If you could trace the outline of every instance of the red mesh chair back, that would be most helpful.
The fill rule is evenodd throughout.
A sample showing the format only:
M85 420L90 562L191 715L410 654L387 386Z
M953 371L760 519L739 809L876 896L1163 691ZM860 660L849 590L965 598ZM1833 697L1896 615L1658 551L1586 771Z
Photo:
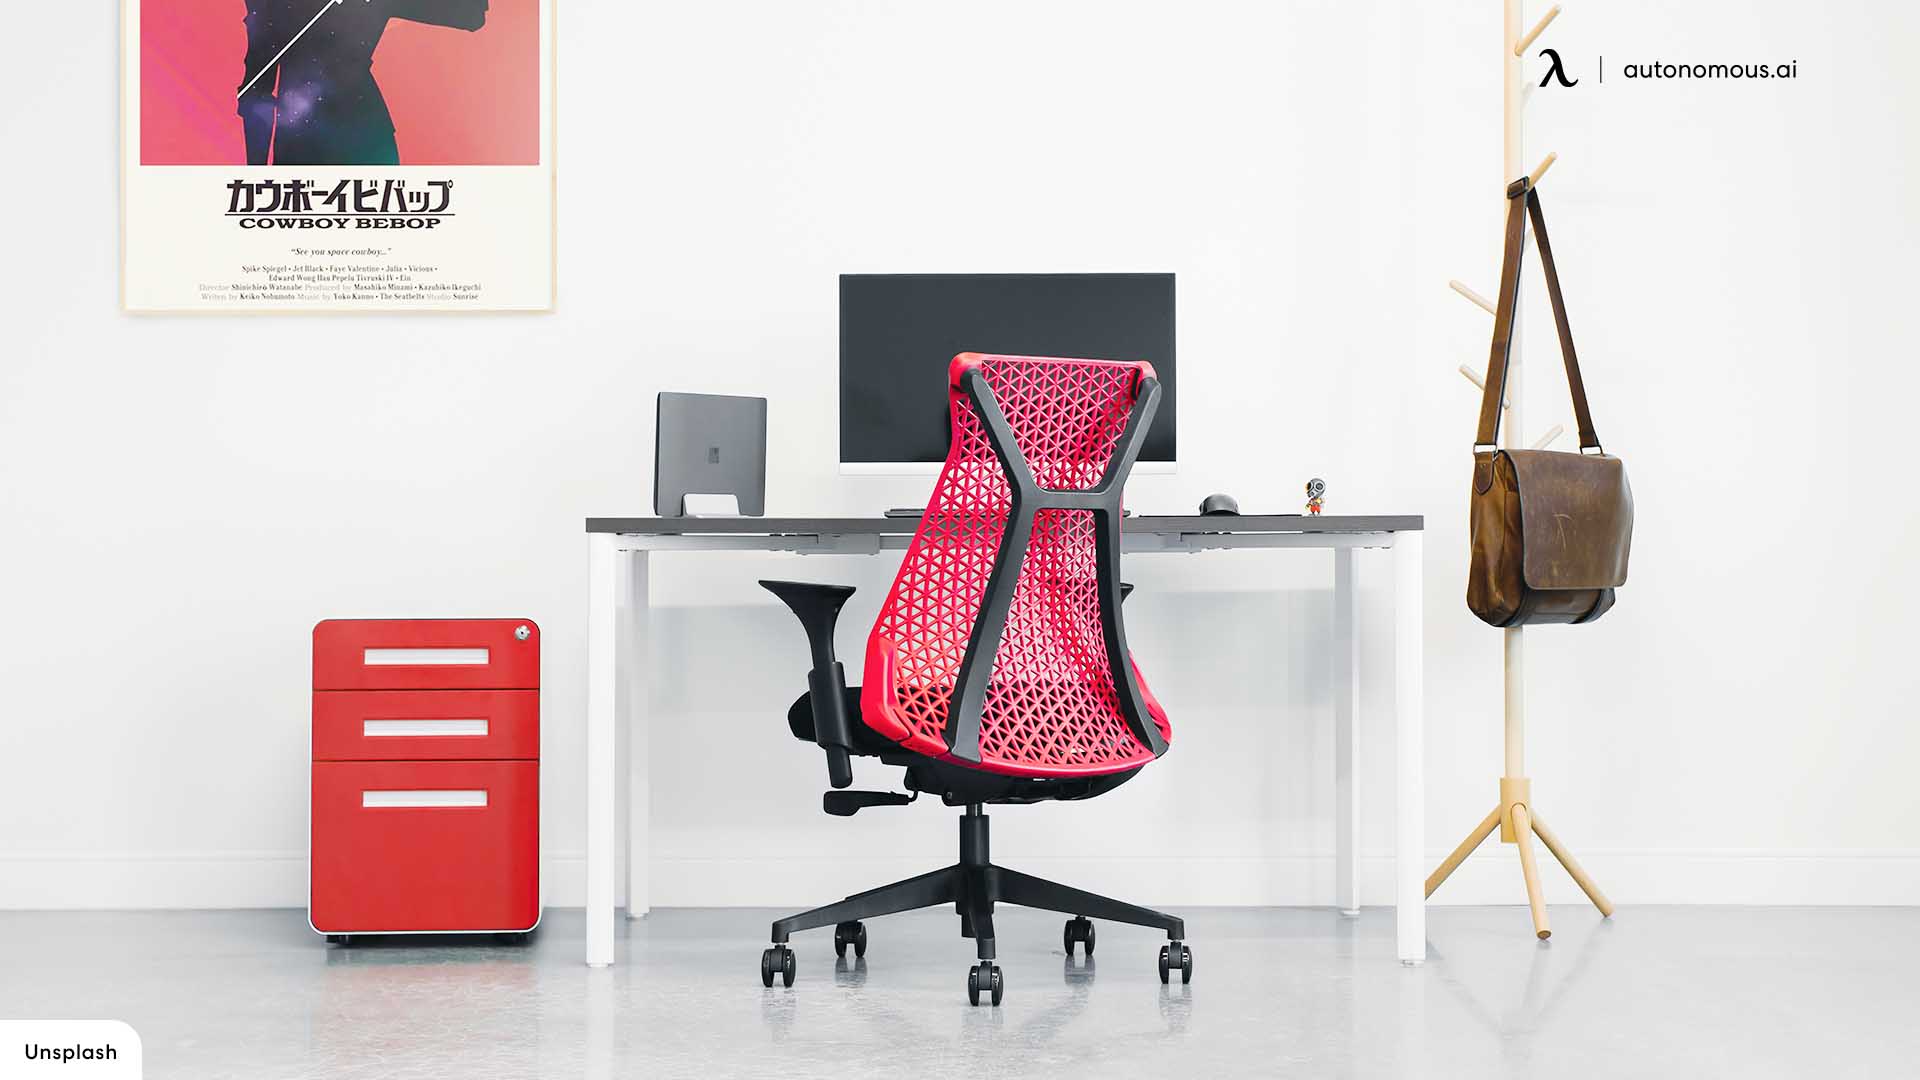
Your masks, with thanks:
M1171 729L1128 655L1120 612L1121 493L1158 403L1159 384L1149 363L962 354L950 364L951 450L869 639L862 702L863 722L906 748L991 772L1030 777L1089 776L1130 770L1164 753Z

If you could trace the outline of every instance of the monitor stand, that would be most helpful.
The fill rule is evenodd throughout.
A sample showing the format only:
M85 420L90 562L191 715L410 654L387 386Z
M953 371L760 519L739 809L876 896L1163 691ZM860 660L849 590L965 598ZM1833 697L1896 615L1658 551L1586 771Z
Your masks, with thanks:
M731 494L710 494L688 493L682 496L681 516L692 517L741 517L738 495Z

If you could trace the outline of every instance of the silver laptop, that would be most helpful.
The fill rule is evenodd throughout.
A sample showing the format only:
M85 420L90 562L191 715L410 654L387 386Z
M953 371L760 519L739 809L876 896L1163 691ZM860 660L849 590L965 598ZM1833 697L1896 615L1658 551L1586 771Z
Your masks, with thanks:
M766 454L767 398L664 392L657 397L654 508L656 515L669 517L693 514L735 513L751 516L764 515ZM729 509L723 496L732 496L736 504Z

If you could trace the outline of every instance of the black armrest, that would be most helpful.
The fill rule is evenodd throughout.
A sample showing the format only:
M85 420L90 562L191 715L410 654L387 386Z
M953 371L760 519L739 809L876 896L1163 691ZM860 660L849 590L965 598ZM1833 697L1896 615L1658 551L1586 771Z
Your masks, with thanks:
M854 587L812 583L761 580L759 584L781 599L795 613L808 637L812 661L808 682L815 723L815 740L826 752L831 786L844 789L853 782L850 754L852 745L851 723L846 706L846 680L843 666L835 659L833 637L838 615L846 600L854 594Z

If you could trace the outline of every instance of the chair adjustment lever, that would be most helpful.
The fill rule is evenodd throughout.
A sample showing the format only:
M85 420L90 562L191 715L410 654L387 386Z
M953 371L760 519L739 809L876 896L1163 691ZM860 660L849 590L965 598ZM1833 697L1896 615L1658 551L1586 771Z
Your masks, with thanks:
M827 814L835 816L852 816L861 809L878 806L908 805L918 796L894 792L833 790L823 793L822 801L823 809Z

